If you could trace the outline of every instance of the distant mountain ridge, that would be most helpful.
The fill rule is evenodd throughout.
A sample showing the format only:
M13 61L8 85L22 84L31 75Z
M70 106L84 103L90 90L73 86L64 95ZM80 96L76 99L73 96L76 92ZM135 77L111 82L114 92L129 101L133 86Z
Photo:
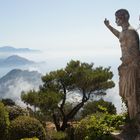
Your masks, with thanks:
M32 71L16 69L13 69L4 76L1 78L0 79L0 98L10 98L16 101L16 100L20 100L20 95L22 91L28 91L32 89L37 90L38 90L39 86L42 85L42 82L41 78L42 74L36 71Z
M23 79L29 82L34 82L34 83L40 79L41 81L40 77L41 79L41 73L40 73L36 71L23 70L19 69L14 69L12 70L6 74L6 75L1 78L0 79L0 85L6 82L6 81L13 80L18 78L22 78L20 77L25 78ZM37 78L39 79L36 79Z
M0 47L0 52L39 52L39 50L34 50L27 48L17 48L10 46L2 46L4 47Z
M14 55L10 56L4 59L0 59L0 67L5 66L13 66L26 65L35 64L35 62L27 59L23 57L21 57L17 55Z

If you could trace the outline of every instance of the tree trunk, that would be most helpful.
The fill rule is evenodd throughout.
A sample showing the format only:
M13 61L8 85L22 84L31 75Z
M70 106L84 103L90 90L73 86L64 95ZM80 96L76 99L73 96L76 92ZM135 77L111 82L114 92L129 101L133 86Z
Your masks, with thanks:
M66 115L63 110L64 105L65 101L63 101L63 105L62 103L61 106L59 108L60 111L62 116L63 116L62 125L60 123L59 116L58 116L54 114L53 115L54 124L55 124L57 131L65 131L65 130L68 126L68 121L74 118L74 117L79 110L83 107L85 102L87 102L89 98L88 99L84 93L85 93L83 90L83 97L82 101L78 104ZM63 99L65 100L65 98Z
M53 114L53 120L57 131L61 131L60 128L61 130L60 126L60 122L58 116L57 118L55 114Z
M62 125L60 129L61 131L65 131L65 130L68 126L68 120L67 119L63 119L63 121Z

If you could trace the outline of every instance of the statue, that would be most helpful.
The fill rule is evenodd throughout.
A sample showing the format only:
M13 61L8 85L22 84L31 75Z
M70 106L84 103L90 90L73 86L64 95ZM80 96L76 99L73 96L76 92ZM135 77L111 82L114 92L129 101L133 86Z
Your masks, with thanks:
M139 36L136 30L131 27L129 23L129 16L130 18L129 12L125 9L121 9L117 11L116 11L115 15L116 19L116 23L117 25L122 27L122 31L121 32L112 27L107 19L104 20L105 25L106 25L111 32L118 38L120 43L122 55L121 59L122 63L119 67L118 69L119 71L119 93L121 97L125 100L128 108L128 111L130 119L134 119L140 111L140 99L139 101L140 95L140 73L140 69L139 65L140 59L139 40Z
M119 67L118 69L119 73L119 93L120 95L126 103L126 104L128 108L128 112L130 120L134 120L135 121L130 121L130 123L124 127L126 129L119 135L119 139L128 140L140 140L140 57L139 40L139 36L136 30L132 28L130 24L129 25L129 20L130 16L128 11L125 9L121 9L116 11L115 15L116 19L116 23L117 25L122 27L122 31L121 32L112 27L107 19L104 20L104 23L111 32L119 39L122 55L121 59L122 63Z

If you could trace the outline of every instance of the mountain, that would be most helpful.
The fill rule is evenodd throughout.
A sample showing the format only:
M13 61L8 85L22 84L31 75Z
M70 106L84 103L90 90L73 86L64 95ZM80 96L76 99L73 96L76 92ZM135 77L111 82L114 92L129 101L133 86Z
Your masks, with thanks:
M21 53L28 52L38 52L40 50L34 50L27 48L17 48L10 46L2 46L4 47L0 47L0 52L10 52L8 53L15 52L23 52Z
M28 60L28 59L21 57L17 55L13 55L11 56L10 56L5 59L0 59L0 67L5 66L13 66L26 65L35 64L35 62L33 61Z
M14 69L12 70L4 76L1 78L0 79L0 98L10 98L17 102L21 101L20 100L20 96L22 91L28 91L32 89L37 90L38 90L39 86L43 84L42 83L41 77L42 75L36 71L32 71L16 69Z

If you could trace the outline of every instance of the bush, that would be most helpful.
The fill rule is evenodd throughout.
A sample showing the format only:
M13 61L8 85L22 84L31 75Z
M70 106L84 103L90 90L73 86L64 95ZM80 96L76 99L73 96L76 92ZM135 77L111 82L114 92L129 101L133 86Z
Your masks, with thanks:
M8 128L10 123L9 120L8 112L6 110L3 103L0 102L0 139L2 140L6 140L8 137Z
M7 99L3 99L1 100L4 105L7 106L5 105L11 106L15 105L15 103L12 99L6 98Z
M22 107L16 106L6 106L6 110L7 110L9 114L9 118L10 120L14 120L16 118L20 116L24 116L28 114L28 112L24 109L20 108Z
M53 131L48 135L50 135L50 139L53 140L65 140L66 138L66 133L62 132Z
M94 115L84 118L86 119L81 120L78 126L75 131L76 140L77 139L84 140L88 140L93 139L95 140L98 139L96 140L100 139L102 140L102 137L109 136L110 133L113 129L109 127L108 127L106 123L104 123L104 120L102 116L101 118L101 114L97 115L98 114Z
M40 139L38 140L45 140L46 134L44 129L42 125L37 119L26 116L19 116L19 117L12 121L11 122L9 133L10 133L10 140L18 140L22 138L29 138L36 137Z
M82 117L87 117L85 116L93 114L97 112L101 112L105 113L106 112L110 114L116 114L116 109L114 105L110 102L105 101L102 99L101 99L97 101L91 101L86 104L83 108L82 112L80 113L82 113ZM104 108L106 109L103 109Z
M75 129L75 139L84 140L112 140L112 138L110 134L113 131L117 129L119 125L123 125L125 122L126 117L123 115L113 115L100 113L96 113L96 114L87 117L80 121L80 122L76 128Z
M127 114L122 114L120 115L105 115L104 118L104 122L108 124L108 126L112 127L117 130L119 130L121 125L124 125L127 121Z

